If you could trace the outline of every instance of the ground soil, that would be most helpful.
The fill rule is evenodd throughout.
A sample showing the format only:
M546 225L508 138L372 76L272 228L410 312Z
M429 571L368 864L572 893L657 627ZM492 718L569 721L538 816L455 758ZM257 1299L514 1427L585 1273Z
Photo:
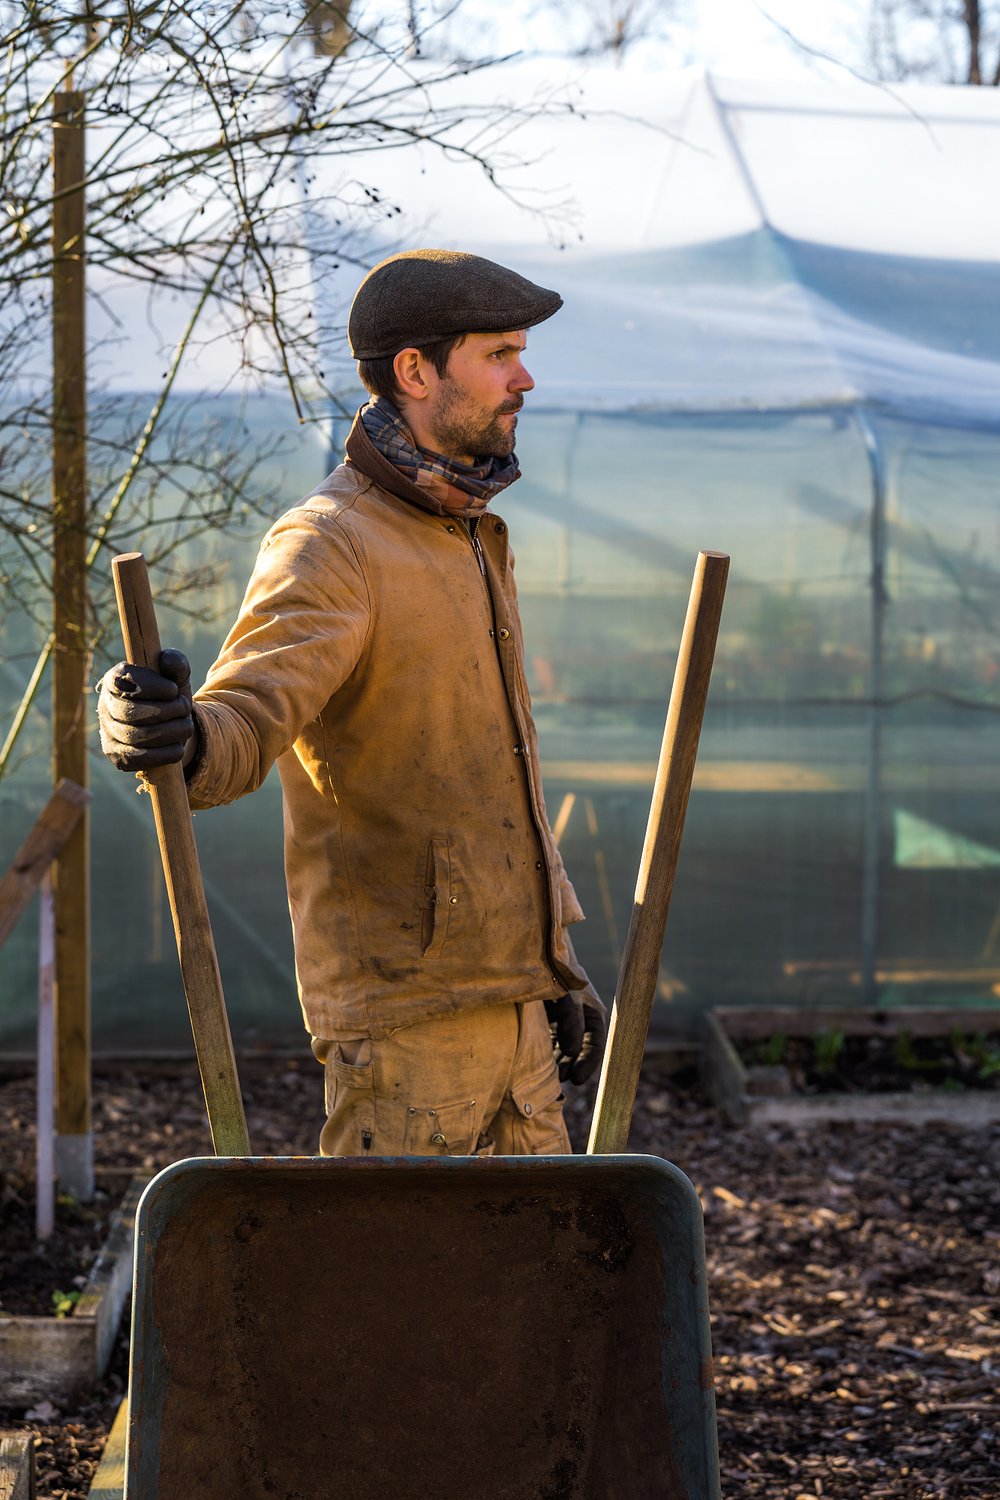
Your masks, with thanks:
M727 1500L815 1500L998 1500L1000 1490L1000 1130L862 1123L732 1130L704 1105L686 1077L649 1073L641 1082L631 1148L666 1156L693 1179L705 1210L724 1494ZM145 1067L96 1077L95 1148L98 1165L150 1173L176 1159L208 1153L208 1138L193 1068L166 1073ZM34 1433L38 1445L39 1500L83 1500L128 1376L124 1333L106 1379L73 1410L0 1411L0 1428ZM300 1062L246 1063L242 1069L253 1147L261 1154L312 1153L322 1111L322 1079L307 1056ZM28 1178L33 1154L33 1087L29 1078L0 1081L0 1157L6 1172ZM588 1100L575 1099L570 1121L578 1145L585 1137Z
M87 1276L106 1238L117 1194L109 1183L98 1184L93 1202L85 1205L63 1195L56 1200L52 1234L42 1244L37 1241L34 1179L7 1165L0 1167L0 1315L65 1316L86 1283Z

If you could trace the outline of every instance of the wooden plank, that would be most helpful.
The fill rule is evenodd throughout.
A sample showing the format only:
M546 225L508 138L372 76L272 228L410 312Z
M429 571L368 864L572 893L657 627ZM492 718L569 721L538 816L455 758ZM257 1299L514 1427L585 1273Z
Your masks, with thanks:
M139 1199L145 1187L144 1180L136 1178L131 1181L123 1199L112 1219L106 1241L91 1270L86 1284L72 1316L93 1316L96 1322L95 1367L97 1375L103 1374L109 1363L125 1303L131 1291L132 1279L135 1215Z
M82 786L66 777L59 781L0 884L0 947L6 941L40 884L44 875L64 846L79 821L90 798L90 793Z
M864 772L850 767L815 767L780 761L708 761L694 768L693 789L699 792L748 793L831 793L862 790L864 782ZM604 761L543 759L542 772L546 785L557 785L579 791L590 789L651 789L655 781L657 767L654 761Z
M996 986L1000 981L1000 965L994 964L950 965L913 959L902 959L881 964L876 968L875 977L879 984L923 984ZM788 960L783 963L782 972L789 977L837 977L852 986L860 985L861 971L856 960L839 960Z
M967 1129L985 1129L1000 1123L1000 1094L984 1090L970 1090L964 1093L947 1091L922 1093L894 1092L882 1094L832 1094L781 1098L752 1099L747 1123L753 1127L771 1124L801 1125L827 1123L883 1122L917 1127L938 1121Z
M55 1201L54 1113L55 1043L54 990L54 911L50 867L41 882L39 912L37 1056L36 1097L36 1237L39 1242L47 1240L53 1232Z
M694 769L693 790L699 793L742 794L864 794L867 773L864 764L807 764L775 760L705 760ZM657 765L653 761L543 759L540 764L545 785L576 791L622 789L648 790L654 783ZM891 792L972 791L987 793L1000 791L1000 768L993 764L969 765L958 764L925 766L914 763L887 766L883 777L884 789Z
M86 685L90 646L87 599L87 433L85 319L85 94L72 88L53 95L53 253L52 308L53 403L52 424L53 584L53 757L55 778L68 777L81 786L87 786ZM90 916L88 819L84 813L57 859L54 882L56 922L56 1101L57 1161L61 1185L86 1201L92 1196L90 1037Z
M125 1398L120 1404L108 1437L102 1458L92 1480L88 1494L89 1500L122 1500L124 1492L126 1447L128 1426L128 1402Z
M1000 1009L900 1008L884 1012L828 1008L804 1011L778 1007L767 1009L720 1007L705 1012L700 1074L703 1089L731 1124L754 1126L779 1123L804 1125L829 1121L884 1121L917 1126L941 1119L973 1129L1000 1122L1000 1096L986 1091L951 1092L835 1093L802 1096L766 1097L753 1092L753 1069L745 1068L732 1039L759 1040L778 1035L799 1039L837 1030L847 1036L896 1036L905 1031L914 1036L946 1036L956 1029L964 1033L1000 1030Z
M913 1036L948 1036L954 1029L964 1034L1000 1031L1000 1008L990 1007L903 1007L881 1010L824 1007L804 1009L787 1008L717 1007L711 1013L727 1036L756 1041L779 1034L791 1037L811 1037L825 1031L841 1031L847 1036L895 1036L904 1031Z
M702 1087L730 1124L741 1124L746 1121L748 1110L748 1083L746 1070L729 1036L725 1025L717 1011L711 1009L705 1013L703 1038L699 1069Z
M25 1316L0 1316L0 1400L11 1406L27 1406L41 1400L62 1399L78 1392L93 1380L96 1325L92 1318Z
M0 1500L36 1500L34 1439L30 1435L0 1432Z
M109 1228L109 1235L73 1313L62 1319L40 1316L0 1316L0 1402L12 1405L29 1405L41 1399L69 1399L93 1384L106 1369L131 1285L135 1209L145 1183L137 1179L131 1182Z

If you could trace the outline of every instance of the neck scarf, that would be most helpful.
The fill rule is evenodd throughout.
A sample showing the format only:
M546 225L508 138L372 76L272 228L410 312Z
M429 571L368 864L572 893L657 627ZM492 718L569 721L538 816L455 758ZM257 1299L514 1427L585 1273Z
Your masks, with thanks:
M468 518L476 516L485 509L489 501L520 476L520 471L513 453L504 458L488 457L468 465L416 446L411 431L395 407L382 397L376 397L360 411L360 421L373 447L430 501L428 508Z

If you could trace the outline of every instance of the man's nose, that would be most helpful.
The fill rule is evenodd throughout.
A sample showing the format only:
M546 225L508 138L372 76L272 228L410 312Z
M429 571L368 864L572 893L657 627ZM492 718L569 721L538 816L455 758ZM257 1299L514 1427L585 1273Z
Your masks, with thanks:
M510 391L531 391L534 387L535 383L532 377L522 362L519 360L509 387Z

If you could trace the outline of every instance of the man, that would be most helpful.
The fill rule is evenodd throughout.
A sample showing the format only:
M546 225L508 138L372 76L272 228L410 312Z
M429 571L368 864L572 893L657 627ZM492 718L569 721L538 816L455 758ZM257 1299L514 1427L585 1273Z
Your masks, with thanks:
M163 651L158 674L122 662L103 678L99 702L103 749L118 768L135 771L182 760L194 809L226 803L257 788L277 761L285 806L285 861L301 1003L316 1055L326 1066L328 1117L319 1142L323 1154L531 1154L567 1152L560 1080L585 1081L601 1059L605 1028L603 1008L574 956L566 928L583 917L546 821L506 524L487 507L520 474L513 448L518 413L533 382L522 361L528 330L559 310L561 297L486 259L425 249L396 255L373 268L358 290L349 318L349 342L372 401L361 409L348 438L346 462L273 526L262 546L238 619L192 703L188 662L179 652Z

